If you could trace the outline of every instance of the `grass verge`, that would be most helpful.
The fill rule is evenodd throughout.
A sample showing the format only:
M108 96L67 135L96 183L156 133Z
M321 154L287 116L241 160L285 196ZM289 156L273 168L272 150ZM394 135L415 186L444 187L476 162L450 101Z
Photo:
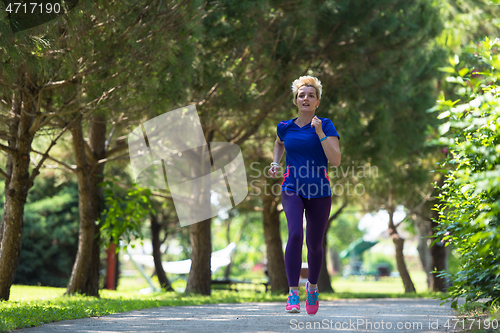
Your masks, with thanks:
M457 318L453 320L450 328L460 332L471 332L475 333L492 332L500 332L500 306L496 304L489 306L482 302L473 302L471 303L466 303L459 306L457 310L458 314Z

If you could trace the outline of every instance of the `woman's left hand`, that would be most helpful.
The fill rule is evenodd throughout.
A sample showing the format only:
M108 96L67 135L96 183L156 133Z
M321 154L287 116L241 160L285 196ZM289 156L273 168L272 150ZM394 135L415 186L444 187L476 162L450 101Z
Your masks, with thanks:
M311 122L311 127L314 127L318 135L322 133L322 121L316 116L314 116Z

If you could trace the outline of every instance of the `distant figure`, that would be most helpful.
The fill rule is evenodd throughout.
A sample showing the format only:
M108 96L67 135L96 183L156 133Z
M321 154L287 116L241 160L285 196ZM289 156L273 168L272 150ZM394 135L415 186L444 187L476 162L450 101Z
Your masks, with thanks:
M328 161L337 168L340 164L341 158L339 143L339 136L331 120L327 118L316 117L315 112L320 103L322 88L321 82L317 78L309 76L302 76L293 82L292 86L293 96L293 102L298 108L298 117L280 122L277 127L277 137L275 141L273 161L268 173L272 178L276 177L281 158L286 149L286 168L281 188L281 199L287 220L288 230L288 241L285 253L285 266L290 290L286 307L287 312L300 312L300 302L298 289L302 260L303 230L303 216L305 210L306 222L306 243L308 250L308 263L309 271L306 286L307 297L306 302L306 310L309 315L313 315L317 313L319 305L317 283L322 264L323 254L322 243L331 207L331 189L328 174Z

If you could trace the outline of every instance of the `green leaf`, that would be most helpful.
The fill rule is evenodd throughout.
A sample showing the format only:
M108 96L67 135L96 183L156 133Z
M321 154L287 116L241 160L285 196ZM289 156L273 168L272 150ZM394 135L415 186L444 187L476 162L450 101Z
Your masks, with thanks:
M459 62L459 56L456 54L452 57L453 56L449 56L448 60L451 65L454 66L458 64Z
M444 135L445 134L449 131L450 127L450 122L447 122L439 126L439 131L440 135Z
M451 112L448 110L446 111L445 111L440 114L439 114L437 118L440 119L448 118L450 116Z
M438 69L439 71L448 73L453 74L457 74L456 70L452 67L439 67Z
M459 70L458 74L461 76L465 76L469 71L469 69L467 68L461 68L463 69Z

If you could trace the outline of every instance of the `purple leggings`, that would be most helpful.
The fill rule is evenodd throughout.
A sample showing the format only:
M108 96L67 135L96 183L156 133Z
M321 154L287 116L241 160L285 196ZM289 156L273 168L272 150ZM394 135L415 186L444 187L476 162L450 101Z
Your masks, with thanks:
M322 245L325 231L331 208L331 197L313 198L309 199L303 198L295 192L287 191L283 191L281 194L282 203L287 220L288 228L288 240L285 252L285 265L289 287L297 287L299 283L302 259L303 234L303 217L305 209L306 225L306 237L308 269L309 272L308 279L311 284L317 284L322 264L323 256L323 250Z

